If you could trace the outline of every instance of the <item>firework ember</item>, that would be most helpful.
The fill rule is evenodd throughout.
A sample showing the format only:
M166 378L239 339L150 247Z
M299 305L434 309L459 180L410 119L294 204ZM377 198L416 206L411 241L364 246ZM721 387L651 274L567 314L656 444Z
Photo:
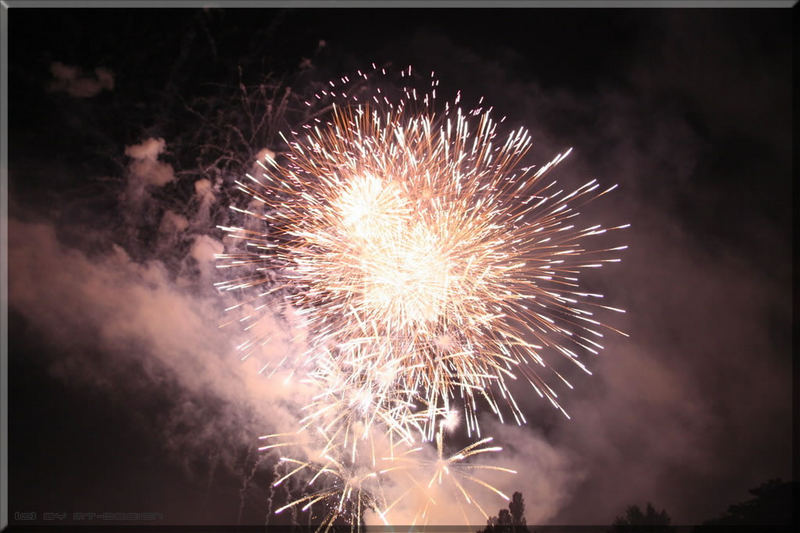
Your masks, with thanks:
M600 352L606 327L594 317L596 309L622 311L599 303L602 296L581 290L579 272L620 260L613 255L626 246L592 249L584 244L590 237L623 227L582 226L577 208L615 188L602 189L594 179L569 193L559 189L547 174L569 154L569 150L539 168L524 165L532 140L524 128L502 134L489 108L461 109L458 98L439 107L435 98L437 81L428 95L405 88L396 103L380 94L365 103L346 93L349 80L343 77L343 88L322 93L333 101L329 119L312 122L286 140L288 152L259 162L260 170L236 182L251 201L246 208L232 207L251 221L241 227L222 227L241 246L219 257L219 268L235 268L243 273L217 285L224 290L250 289L255 296L230 309L245 312L237 320L255 333L240 349L246 358L268 340L258 335L259 312L277 294L303 317L309 337L306 353L289 363L300 379L320 391L307 406L298 431L326 436L317 460L283 459L299 468L335 475L339 483L294 502L305 506L332 497L339 498L337 510L366 483L392 472L409 470L410 452L398 454L386 467L373 451L363 459L369 467L357 468L362 446L376 435L412 450L418 441L436 441L439 459L430 469L434 477L412 482L422 491L446 474L468 502L474 502L452 464L480 452L499 450L485 447L483 438L446 460L442 456L444 429L457 425L461 410L468 435L481 439L478 411L486 406L502 421L506 412L520 425L527 421L509 386L513 380L522 380L563 412L545 372L571 384L546 363L549 356L563 357L589 373L579 355ZM383 517L390 506L373 490L355 500L359 513L363 503ZM465 479L503 495L470 472Z

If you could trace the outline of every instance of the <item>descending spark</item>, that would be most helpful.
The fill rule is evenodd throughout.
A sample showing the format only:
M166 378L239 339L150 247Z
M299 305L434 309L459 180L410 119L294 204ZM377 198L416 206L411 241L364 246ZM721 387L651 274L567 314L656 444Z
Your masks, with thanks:
M303 430L291 435L269 435L261 438L269 443L263 449L301 447L305 449L303 460L284 455L280 456L280 462L289 466L289 471L272 484L273 488L293 477L305 474L307 493L277 509L276 514L295 507L310 512L315 504L328 511L321 525L327 527L340 517L350 518L354 523L361 523L365 512L372 511L385 524L391 524L394 512L413 489L424 497L410 525L425 524L431 509L437 505L435 493L440 485L449 484L456 489L466 504L474 506L487 518L489 517L473 494L475 488L497 494L505 500L510 499L501 490L478 477L477 473L490 470L511 474L517 473L511 469L472 462L478 454L497 452L502 449L498 446L487 446L491 438L482 439L450 455L444 453L443 431L447 425L442 422L436 436L436 459L430 459L422 455L423 447L400 442L381 443L384 455L375 453L376 446L372 439L384 437L378 433L360 440L359 445L372 448L371 461L353 461L346 453L343 457L336 453L343 448L337 441L342 435L329 436L320 430L318 436ZM410 488L390 501L383 485L405 482ZM468 524L467 515L461 506L461 502L456 502Z

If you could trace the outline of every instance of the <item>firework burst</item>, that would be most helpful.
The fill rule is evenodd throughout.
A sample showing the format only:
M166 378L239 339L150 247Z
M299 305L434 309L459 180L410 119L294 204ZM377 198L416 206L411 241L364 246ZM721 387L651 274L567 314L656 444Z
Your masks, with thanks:
M565 378L546 363L548 357L563 357L588 373L580 353L599 353L607 329L593 314L598 309L623 311L599 304L601 296L581 290L579 272L620 260L613 255L627 247L591 249L584 244L590 237L623 227L582 226L577 208L615 188L603 189L593 180L567 193L547 174L569 154L569 150L538 169L524 164L532 139L523 128L501 135L489 108L461 109L459 99L437 106L435 82L427 95L406 88L396 103L379 93L364 103L342 90L322 93L335 101L328 121L315 120L285 140L289 150L280 158L267 156L257 173L235 183L251 200L247 208L231 207L251 220L250 226L221 228L240 245L239 250L219 255L219 268L237 268L244 273L217 285L223 290L254 290L256 295L230 309L244 311L238 321L258 331L259 312L276 293L302 316L309 337L307 350L292 365L321 392L307 405L300 429L327 435L326 449L349 456L347 470L340 456L327 455L324 462L297 461L301 470L315 463L338 476L342 502L368 479L379 477L380 469L354 470L360 442L377 430L413 449L415 441L436 441L439 455L430 484L452 470L453 461L442 459L443 428L457 407L463 410L467 434L481 437L477 411L484 404L501 420L508 410L519 425L527 421L509 386L513 380L522 380L563 412L545 374L546 368L571 387ZM462 459L487 450L484 438L454 456ZM267 339L256 334L239 348L247 356ZM467 501L474 502L456 476L449 476ZM368 502L368 507L379 509L373 491ZM371 466L377 465L374 452L369 456ZM315 495L295 503L317 501Z
M296 451L303 459L281 454L279 462L288 467L288 471L273 483L274 488L294 476L307 478L305 493L276 510L277 515L291 508L299 508L302 512L312 511L314 505L323 508L325 515L320 526L328 527L341 517L357 524L362 523L366 512L371 510L383 524L391 524L398 506L402 507L411 492L416 494L416 509L410 514L404 514L412 526L427 523L430 511L437 506L439 495L449 490L455 491L461 497L455 502L466 523L470 523L464 505L476 507L485 519L489 517L474 494L476 488L509 500L507 495L478 476L483 470L514 474L514 470L498 466L475 463L473 459L481 454L502 451L501 446L489 446L493 438L484 438L450 454L445 453L444 431L449 425L443 421L436 434L436 456L431 458L423 445L414 446L406 442L386 442L386 435L374 427L349 444L341 429L331 436L319 428L314 432L304 429L292 434L265 435L260 438L267 443L260 450ZM356 445L366 449L359 461L355 456L341 451ZM405 490L391 491L385 487L406 486ZM388 496L389 491L395 494L393 499Z

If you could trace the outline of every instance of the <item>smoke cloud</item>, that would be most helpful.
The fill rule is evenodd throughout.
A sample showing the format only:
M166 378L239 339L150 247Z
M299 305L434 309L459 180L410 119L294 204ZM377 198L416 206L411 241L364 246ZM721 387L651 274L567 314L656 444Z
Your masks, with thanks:
M258 373L259 365L299 349L291 344L292 329L280 318L262 320L263 326L274 329L270 348L261 353L261 360L240 361L235 356L236 332L218 326L223 317L224 297L211 290L215 275L215 254L223 252L223 244L209 234L192 232L199 222L207 230L208 210L215 199L209 180L200 180L194 185L201 204L188 217L160 207L145 191L146 186L162 187L175 178L171 166L156 160L166 147L163 139L149 139L124 151L132 159L125 197L131 220L140 209L163 211L156 244L145 260L134 260L118 236L100 228L86 227L82 230L104 245L103 250L86 250L67 243L59 235L60 228L50 221L28 221L12 217L9 222L10 307L36 327L51 345L57 346L63 358L47 361L53 372L68 383L97 387L112 395L127 388L146 395L164 387L173 395L173 410L165 414L156 430L162 433L162 440L179 455L202 455L220 449L224 457L228 442L253 447L260 433L291 430L303 401L302 388L290 383L271 383ZM184 241L191 242L186 250L177 245ZM232 465L234 452L224 458Z
M114 77L111 71L102 67L97 67L94 71L95 77L83 76L79 67L66 65L60 62L55 62L50 65L50 70L54 78L49 87L50 92L63 91L75 98L92 98L104 90L114 90Z

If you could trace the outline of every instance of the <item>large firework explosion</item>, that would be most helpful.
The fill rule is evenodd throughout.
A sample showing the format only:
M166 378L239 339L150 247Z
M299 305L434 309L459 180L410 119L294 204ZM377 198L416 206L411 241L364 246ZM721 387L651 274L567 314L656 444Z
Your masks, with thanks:
M381 483L387 476L403 477L411 490L422 492L447 477L456 491L487 516L466 486L466 482L508 497L463 467L505 469L461 462L479 453L497 451L482 438L478 413L487 406L501 421L508 412L519 425L527 422L509 384L521 379L565 414L544 372L572 385L545 361L554 354L589 372L579 355L601 351L605 327L593 314L597 309L621 310L599 304L602 295L584 292L578 283L580 271L620 260L612 255L626 246L592 249L582 244L590 237L623 227L582 226L577 207L615 188L602 189L594 180L566 193L547 175L570 151L537 168L524 165L532 140L524 127L501 135L489 108L461 109L458 97L440 107L436 99L437 79L426 94L403 86L396 100L377 89L368 100L347 92L352 83L346 76L315 96L333 103L328 119L316 118L285 139L288 149L283 157L266 156L256 171L236 182L250 204L231 208L248 221L237 227L223 227L231 244L217 266L239 272L217 287L248 295L228 310L251 336L238 348L247 359L269 340L258 326L277 297L301 316L308 338L306 351L283 359L282 364L316 392L306 407L295 434L263 437L270 442L261 449L301 450L303 458L281 457L291 467L283 478L311 472L310 486L321 476L329 483L282 507L328 505L327 525L342 514L359 523L366 508L386 522L395 503L383 497ZM449 457L444 454L445 429L456 424L462 411L468 437L479 440ZM438 457L431 465L416 457L421 443L435 441ZM413 519L424 522L431 496ZM401 77L411 80L410 67Z

